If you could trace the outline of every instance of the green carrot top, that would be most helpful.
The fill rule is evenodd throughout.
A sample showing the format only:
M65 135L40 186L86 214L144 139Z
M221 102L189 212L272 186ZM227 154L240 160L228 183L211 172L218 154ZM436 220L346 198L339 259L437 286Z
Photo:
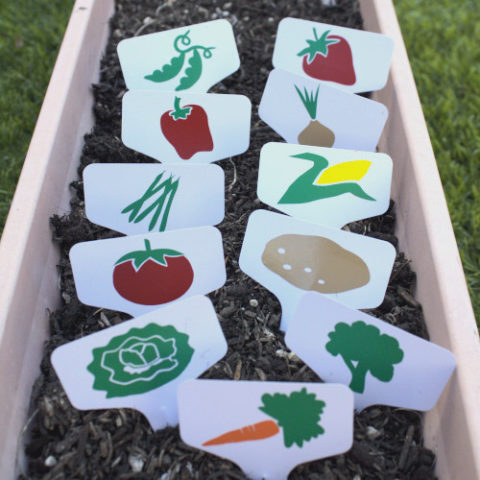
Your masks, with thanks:
M324 433L324 430L318 423L326 403L321 400L317 400L314 393L308 393L305 387L299 391L294 391L289 395L277 393L273 394L264 394L261 398L263 405L259 409L276 420L279 426L283 429L284 441L286 447L290 447L295 443L301 448L304 441L308 441Z

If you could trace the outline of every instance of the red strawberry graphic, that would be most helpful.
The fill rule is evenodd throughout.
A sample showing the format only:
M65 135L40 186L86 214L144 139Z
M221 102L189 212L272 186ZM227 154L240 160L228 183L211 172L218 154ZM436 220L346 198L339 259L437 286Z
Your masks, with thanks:
M164 113L161 117L160 123L161 129L165 137L175 149L180 157L185 160L189 159L196 153L202 151L213 151L213 142L208 123L208 117L204 109L198 105L188 105L180 107L180 98L175 96L174 106L174 110L170 110Z
M315 79L334 82L344 85L353 85L356 81L356 77L353 64L352 52L349 43L343 37L336 35L329 35L330 30L324 32L319 39L318 36L315 28L313 28L314 40L306 40L309 46L300 51L297 55L303 57L303 69L306 74Z

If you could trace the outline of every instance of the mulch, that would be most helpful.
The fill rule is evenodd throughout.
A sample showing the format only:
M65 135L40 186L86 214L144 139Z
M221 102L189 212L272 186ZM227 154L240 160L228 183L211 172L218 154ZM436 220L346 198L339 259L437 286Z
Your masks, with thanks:
M41 365L41 374L33 387L26 453L28 470L20 478L52 480L69 479L245 479L244 473L232 463L187 446L180 440L177 427L154 432L142 414L130 409L79 411L71 406L50 363L49 355L57 346L130 318L123 313L90 307L80 303L76 295L68 254L70 247L77 242L120 236L115 232L92 224L85 218L81 174L84 167L93 162L153 162L149 158L124 147L120 139L121 99L126 90L116 53L117 43L124 38L220 18L227 18L233 25L241 60L240 70L212 88L211 92L243 94L252 100L253 112L250 148L245 154L220 162L226 176L226 217L219 227L223 236L227 273L226 285L210 295L218 314L229 348L226 356L204 374L201 378L310 382L322 380L295 356L289 355L279 325L281 309L278 300L268 291L239 270L238 259L249 213L258 208L268 208L256 198L259 150L265 142L282 140L258 118L257 109L271 65L272 52L279 19L289 16L362 29L362 21L356 0L337 0L335 6L324 6L321 1L287 0L224 1L210 0L193 1L119 0L111 24L111 36L101 66L101 80L94 87L96 124L85 140L78 180L72 183L71 214L62 217L54 216L51 220L54 241L58 243L62 253L59 265L63 306L51 314L50 333ZM290 480L353 479L433 479L435 456L422 444L422 413L383 406L372 406L355 415L354 447L345 454L299 466L290 475ZM398 252L388 289L382 305L366 312L423 338L428 338L421 307L414 298L415 276L403 254ZM384 215L350 224L347 230L391 242L397 248L397 240L394 234L395 211L393 203Z

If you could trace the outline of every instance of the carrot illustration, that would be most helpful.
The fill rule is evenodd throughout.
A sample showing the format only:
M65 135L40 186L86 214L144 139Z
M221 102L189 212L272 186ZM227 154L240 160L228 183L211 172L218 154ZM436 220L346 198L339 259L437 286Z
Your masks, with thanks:
M202 446L213 446L248 441L263 440L275 435L283 429L285 447L290 447L295 443L301 448L304 441L308 441L326 432L318 423L326 403L321 400L317 400L314 393L308 393L305 387L299 391L293 391L289 395L277 393L273 394L264 394L261 398L263 405L259 409L276 420L265 420L226 432L203 443Z
M256 423L237 429L232 430L210 440L204 443L203 446L219 445L229 443L233 443L254 440L261 440L276 435L280 430L276 422L272 420L267 420Z

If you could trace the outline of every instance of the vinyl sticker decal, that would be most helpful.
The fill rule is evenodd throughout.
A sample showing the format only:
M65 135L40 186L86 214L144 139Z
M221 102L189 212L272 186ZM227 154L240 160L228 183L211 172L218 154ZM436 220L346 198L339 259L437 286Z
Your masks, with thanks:
M300 51L297 55L303 58L302 65L303 71L310 77L320 80L330 81L349 86L353 85L356 81L351 48L347 40L341 36L332 34L330 30L326 30L319 37L317 34L317 29L313 27L313 38L306 39L307 47Z
M191 45L190 30L186 30L183 34L178 35L173 42L173 47L178 55L171 58L169 62L164 65L159 69L154 70L151 74L145 75L144 79L157 83L162 83L171 80L179 75L188 58L188 65L180 79L175 91L185 90L193 86L199 79L202 73L202 69L203 61L211 58L213 53L214 46L207 47L197 44Z
M174 109L166 112L161 116L160 125L164 136L175 149L178 154L182 159L187 160L191 158L195 153L204 151L208 152L213 150L214 146L208 122L208 117L204 109L199 105L180 105L181 99L175 96Z
M319 86L316 90L314 95L313 91L309 93L305 87L303 94L296 84L295 88L301 100L311 119L309 123L298 135L298 144L315 146L332 147L335 141L335 133L327 127L323 125L316 120L317 112L317 104L318 102Z
M152 182L142 196L122 209L121 214L128 214L128 222L138 223L144 220L151 214L151 216L148 227L148 231L152 231L158 228L159 233L165 231L167 226L168 218L174 197L179 185L179 178L173 179L173 176L168 177L162 183L162 178L165 172L161 172ZM151 201L153 197L154 201L144 208L146 202Z
M188 365L194 352L188 342L188 335L178 331L171 325L162 326L152 323L142 328L133 328L124 334L111 338L107 345L93 349L93 360L86 368L96 377L92 388L106 391L107 398L140 394L162 386L180 375Z
M343 292L364 286L370 281L370 275L368 267L361 258L329 239L324 237L293 234L286 234L274 238L268 242L262 255L262 261L265 266L293 285L304 290L316 291L320 293L333 294Z
M334 356L340 355L353 376L349 386L354 392L363 393L365 388L365 380L368 373L380 381L388 382L392 380L394 373L394 366L403 360L404 354L397 339L386 334L382 334L376 326L367 324L359 320L350 325L342 322L337 323L334 330L328 334L329 340L325 347L328 352Z
M370 168L371 162L367 160L356 160L338 164L328 167L329 163L325 157L312 153L307 152L291 156L297 158L313 162L312 167L294 181L289 187L278 203L305 203L325 198L329 198L348 193L363 199L374 201L375 199L368 195L357 182L363 178Z
M285 447L289 448L295 444L301 448L304 443L326 432L319 423L323 410L326 405L324 401L317 399L315 393L309 393L305 387L297 391L293 391L288 395L281 393L270 394L266 393L261 396L262 405L257 408L275 420L265 420L230 431L203 443L203 446L220 445L248 441L262 440L282 432Z
M152 250L149 239L145 239L145 250L139 250L130 252L121 257L115 264L113 272L113 284L117 292L124 298L129 301L143 305L159 305L173 301L185 294L193 283L194 273L191 264L184 254L178 251L166 248Z

